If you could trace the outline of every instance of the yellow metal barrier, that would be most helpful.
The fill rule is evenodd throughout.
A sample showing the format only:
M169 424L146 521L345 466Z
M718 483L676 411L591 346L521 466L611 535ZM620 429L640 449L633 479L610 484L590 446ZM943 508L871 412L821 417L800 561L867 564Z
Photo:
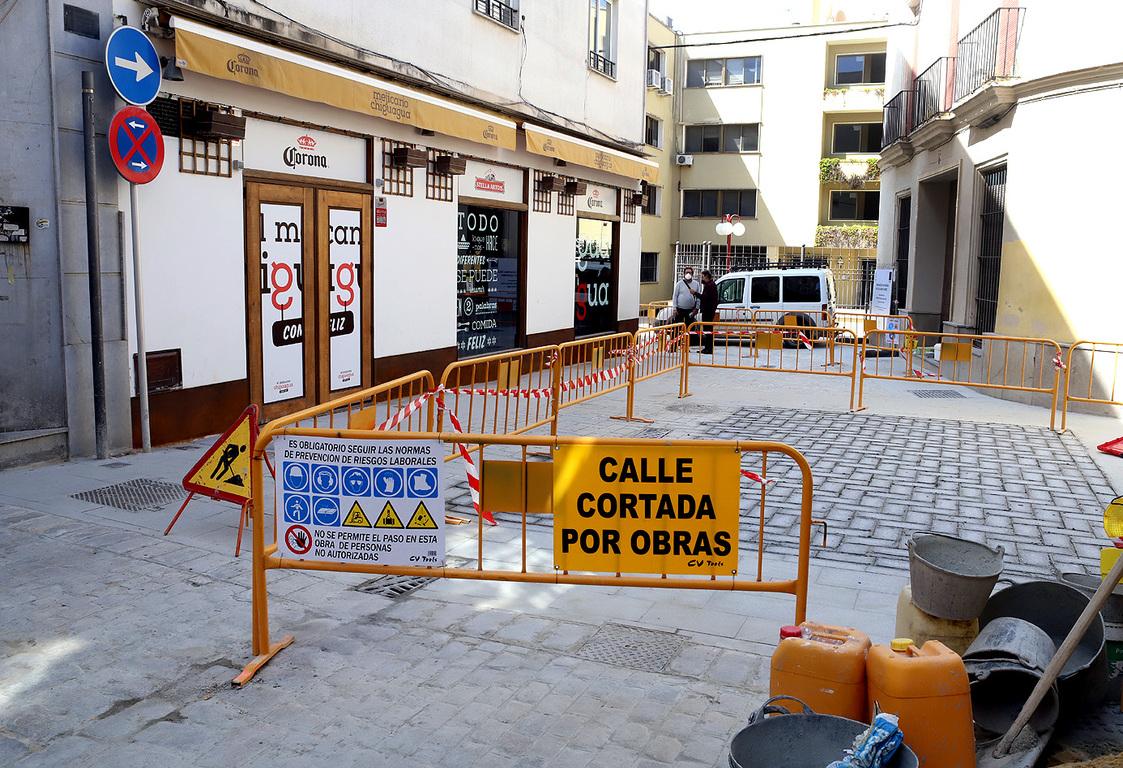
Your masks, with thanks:
M861 340L869 331L880 330L892 332L899 330L914 330L911 316L838 311L834 314L835 325L850 331Z
M750 322L759 325L775 325L808 328L828 328L834 325L832 314L825 310L753 310Z
M932 332L869 330L863 342L863 364L858 396L858 410L864 409L864 384L867 379L897 380L931 384L959 385L987 389L1045 395L1051 399L1050 427L1054 428L1061 378L1058 366L1060 351L1058 343L1050 339ZM888 356L866 356L866 350L888 350L896 352ZM926 358L931 349L935 371L929 371ZM935 360L937 343L939 347L939 360Z
M1123 342L1096 342L1083 340L1075 343L1070 347L1067 357L1061 431L1066 430L1069 402L1123 406L1123 381L1121 381L1121 369L1123 369ZM1084 394L1073 394L1073 380L1079 370L1082 374L1083 368L1077 355L1080 351L1087 359L1087 386L1079 389Z
M842 377L851 379L850 408L854 407L855 386L858 368L857 358L859 345L853 333L836 327L778 326L773 324L717 323L691 323L690 334L714 335L713 354L688 353L683 379L683 395L689 392L689 370L693 367L767 371L782 373L796 373ZM835 359L835 344L844 344L850 347L849 361L844 353L837 363ZM821 361L816 358L816 351L826 351L827 361Z
M274 513L274 544L266 546L264 514L253 514L252 615L252 648L254 657L233 681L237 686L247 683L274 655L293 642L293 635L286 635L274 643L270 632L266 572L273 569L286 569L530 583L642 587L785 593L795 595L794 623L805 620L808 594L813 481L810 467L800 451L781 443L760 441L603 439L593 437L461 434L422 432L372 432L367 430L293 427L290 419L271 422L261 430L252 454L251 483L253 509L263 509L265 499L263 461L272 440L282 435L312 438L344 438L376 442L395 439L438 440L444 443L467 443L484 458L485 449L491 446L511 446L521 449L524 464L527 460L527 448L534 446L556 450L574 446L608 447L618 454L661 446L692 448L722 449L759 456L762 473L766 473L770 454L786 456L798 467L801 484L799 548L795 579L765 581L762 577L762 554L758 554L757 579L740 577L735 563L730 575L675 576L666 573L644 575L558 570L554 568L535 570L528 557L526 511L521 516L521 564L516 567L486 567L482 520L478 528L475 567L423 566L313 560L279 556L276 538L276 517ZM318 415L326 415L329 404L305 412L302 420ZM762 482L760 518L764 519L764 486Z
M519 434L556 421L559 347L545 346L458 361L448 366L441 379L441 386L445 389L444 406L438 414L437 431L444 430L448 425L445 409L455 413L464 432L487 434ZM459 454L454 448L445 459L450 460Z
M629 333L617 333L564 343L558 346L558 381L557 406L558 410L628 387L629 377L628 363L634 343L634 336Z
M646 327L650 327L654 325L657 316L660 311L671 305L669 300L641 303L639 309L639 315L641 319L646 320Z

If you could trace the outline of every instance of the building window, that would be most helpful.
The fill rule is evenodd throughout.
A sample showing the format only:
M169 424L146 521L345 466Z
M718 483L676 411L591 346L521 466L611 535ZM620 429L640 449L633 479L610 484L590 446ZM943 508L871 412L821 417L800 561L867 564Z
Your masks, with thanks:
M648 69L656 71L665 76L665 66L666 56L664 51L656 48L649 48L648 55Z
M640 283L654 283L658 282L658 252L641 252L640 269Z
M532 210L536 212L551 213L551 207L552 195L551 191L543 189L541 183L543 178L551 175L539 170L534 170L534 180L532 204Z
M881 148L883 132L883 127L881 123L843 123L834 125L833 130L832 154L858 153L879 153Z
M218 139L199 137L194 132L196 116L210 109L222 113L230 113L230 108L189 99L179 99L179 170L183 173L208 176L232 177L231 143L229 139Z
M707 87L730 86L759 84L761 80L761 56L753 56L725 59L700 59L687 61L687 87Z
M685 152L692 153L720 152L721 147L721 125L698 125L696 126L687 126L685 133Z
M705 217L717 217L719 192L715 190L683 190L682 216L686 218Z
M519 9L519 0L474 0L474 7L475 11L514 30L518 30L520 26Z
M759 124L731 124L722 126L718 125L705 125L687 126L685 132L685 153L745 152L755 152L759 150Z
M645 119L645 143L650 146L657 148L662 148L662 125L661 121L654 117L647 115Z
M759 124L732 124L723 126L723 152L757 152L759 145Z
M622 221L626 223L636 223L636 211L638 207L633 203L632 198L634 193L630 190L621 189L617 192L619 201L621 217Z
M886 52L879 53L841 54L836 55L835 83L839 85L870 84L885 84Z
M761 60L759 56L727 59L725 69L725 86L739 85L758 84L760 80L760 68Z
M643 212L645 215L658 216L662 213L660 204L662 195L661 188L653 185L646 186L646 202L643 207Z
M382 139L382 150L383 194L413 197L414 169L410 167L397 166L393 165L393 154L395 149L404 148L412 148L416 145Z
M575 195L568 194L563 190L559 190L557 197L557 213L560 215L574 215L575 211ZM565 177L565 182L576 181L571 177ZM547 197L547 206L549 201Z
M756 218L756 189L748 190L724 190L721 194L721 215L737 215L743 218Z
M426 170L426 198L431 200L448 201L453 201L453 194L454 176L446 174L442 174L437 171L436 165L440 157L450 154L439 150L428 149L428 162Z
M879 210L879 191L832 190L830 194L830 208L829 219L834 220L859 221L877 221Z
M615 55L615 21L614 17L616 0L590 0L589 45L589 67L614 79L616 72Z
M735 214L745 218L754 218L756 214L756 205L757 189L742 190L683 190L682 218L698 218L717 217L728 214Z

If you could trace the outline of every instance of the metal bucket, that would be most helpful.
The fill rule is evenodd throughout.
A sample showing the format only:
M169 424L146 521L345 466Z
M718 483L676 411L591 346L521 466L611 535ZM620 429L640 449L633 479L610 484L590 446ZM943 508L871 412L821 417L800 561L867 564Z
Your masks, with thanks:
M1042 629L1025 620L1012 617L999 617L987 624L962 656L969 677L973 714L976 725L992 733L1005 733L1013 723L1056 651L1056 644ZM1059 697L1054 684L1033 714L1029 723L1037 733L1053 728L1059 716Z
M1059 647L1088 603L1088 597L1075 588L1053 581L1031 581L1012 586L995 593L987 603L980 617L980 623L983 628L996 619L1003 617L1019 618L1034 624L1048 634L1054 644ZM1058 682L1062 718L1087 711L1101 702L1107 688L1107 659L1105 649L1105 632L1102 617L1097 615L1061 672Z
M980 615L1003 568L1004 549L1000 546L995 548L950 535L935 533L917 533L909 539L910 573L913 603L923 611L939 618L955 620L972 620Z
M1109 682L1108 696L1113 699L1119 698L1123 689L1123 586L1117 586L1101 611L1104 622ZM1101 577L1077 572L1058 572L1057 579L1067 585L1078 589L1090 598L1100 586Z
M730 746L729 761L730 768L822 768L844 756L844 750L851 748L855 739L868 728L867 724L836 716L815 714L801 702L804 714L791 714L785 709L772 704L775 700L771 699L751 717L747 726L735 735ZM903 743L885 768L918 768L920 763L912 751ZM764 717L769 713L777 713L782 716ZM796 701L787 697L775 697Z

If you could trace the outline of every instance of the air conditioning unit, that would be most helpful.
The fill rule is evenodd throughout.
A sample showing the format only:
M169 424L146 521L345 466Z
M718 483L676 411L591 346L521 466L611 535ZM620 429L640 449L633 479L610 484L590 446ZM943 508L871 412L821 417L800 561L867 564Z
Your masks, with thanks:
M661 88L663 77L659 70L653 69L647 70L646 86L652 88Z
M693 166L693 155L687 154L676 154L675 159L675 164L678 166Z
M673 93L673 86L674 82L672 78L668 77L664 77L662 80L661 86L659 87L659 91L665 94L669 94Z

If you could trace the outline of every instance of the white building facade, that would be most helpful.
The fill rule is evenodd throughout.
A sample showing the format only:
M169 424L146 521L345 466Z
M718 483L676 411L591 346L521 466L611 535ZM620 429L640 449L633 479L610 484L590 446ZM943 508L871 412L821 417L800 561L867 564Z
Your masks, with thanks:
M139 189L143 300L154 443L218 432L248 403L257 403L268 419L425 368L437 374L455 360L637 327L640 239L637 209L641 181L657 182L658 166L643 157L646 8L639 0L587 0L566 4L489 0L437 0L423 4L360 0L326 3L193 0L113 1L112 20L144 27L167 62L161 94L149 107L164 132L165 163L159 178ZM124 344L107 359L114 448L136 430L133 276L126 258L107 301L119 303ZM89 405L72 394L70 454L90 452ZM105 173L117 196L121 253L130 253L129 185ZM108 37L106 3L93 3L93 33ZM84 381L87 370L66 373Z

